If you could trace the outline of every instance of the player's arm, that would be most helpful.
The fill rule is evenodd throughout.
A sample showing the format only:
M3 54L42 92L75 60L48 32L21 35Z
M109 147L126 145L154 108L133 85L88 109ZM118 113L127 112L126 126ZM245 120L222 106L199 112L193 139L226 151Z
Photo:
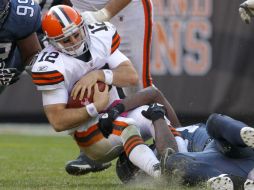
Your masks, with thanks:
M122 113L136 108L141 106L150 104L155 103L159 103L163 105L166 111L166 115L167 117L170 121L172 126L175 127L180 127L181 125L179 120L173 108L169 102L167 100L161 91L155 87L151 86L141 90L134 94L129 96L124 99L120 103L108 110L107 115L107 117L101 117L99 121L101 128L103 128L106 132L104 133L110 134L112 130L112 124L115 119ZM177 132L176 134L173 127L171 131L177 135Z
M29 65L29 64L33 58L37 53L41 51L41 49L42 49L40 44L36 33L35 32L33 33L27 37L21 40L17 41L17 45L21 55L22 61L25 65Z
M92 117L96 117L95 115L104 110L109 101L108 86L105 87L104 91L100 92L98 88L98 87L97 83L94 88L94 94L93 98L94 102L93 103L81 108L66 108L66 104L62 103L54 104L44 105L44 110L47 117L50 123L57 132L63 131L74 128L79 126L85 122ZM44 104L47 99L54 98L53 96L57 96L57 92L49 91L44 91L43 94Z
M97 11L86 11L82 13L82 16L86 18L87 19L85 19L87 23L91 24L91 23L108 21L125 7L132 1L130 0L109 0L109 1L105 6L105 7Z
M72 95L74 100L80 92L80 94L79 99L83 99L85 91L88 90L88 97L90 96L91 90L91 89L96 82L99 81L103 82L109 85L112 85L120 87L124 87L136 85L138 84L138 75L135 69L131 63L127 58L122 60L119 65L120 56L119 58L118 54L119 52L118 50L114 52L114 55L111 55L107 60L110 64L108 65L113 65L114 68L110 69L100 70L96 70L92 71L81 78L75 85L71 93L71 97Z
M149 87L142 89L136 93L127 97L121 101L122 106L123 104L122 112L131 110L138 107L143 105L147 105L153 103L158 103L164 105L164 106L166 110L166 115L167 117L170 121L173 127L180 127L181 125L179 120L172 106L160 90L153 86Z
M122 1L116 0L110 0L106 5L104 8L109 14L111 17L109 18L112 18L114 16L124 8L132 1L130 0L120 0Z
M17 41L17 46L19 50L21 55L22 63L25 65L29 65L29 64L37 53L40 51L41 51L41 47L37 37L37 35L36 33L32 33L32 34L25 38L21 40ZM17 68L5 68L5 63L0 61L0 86L7 86L12 84L19 80L19 77L20 73Z
M239 12L241 18L243 22L246 22L244 23L248 24L252 21L251 20L254 16L254 0L247 0L245 1L240 5Z
M117 67L111 70L112 72L112 85L120 87L126 87L136 85L138 84L138 75L135 69L131 63L130 61L124 61ZM105 71L104 69L103 74L103 79L105 83L109 82L107 78L107 70Z

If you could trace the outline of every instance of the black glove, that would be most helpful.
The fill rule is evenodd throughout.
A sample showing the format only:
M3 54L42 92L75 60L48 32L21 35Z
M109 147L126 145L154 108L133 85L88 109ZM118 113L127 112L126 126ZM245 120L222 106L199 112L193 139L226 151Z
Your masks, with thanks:
M120 103L121 104L118 104L114 107L109 110L108 112L103 114L99 119L99 121L98 126L100 130L106 139L112 133L113 127L113 122L120 114L124 112L124 105Z
M5 64L4 62L0 62L0 86L6 86L10 85L14 83L18 80L19 80L19 78L20 72L15 68L5 68Z
M151 103L146 111L144 110L141 112L143 116L150 120L154 121L153 122L161 118L164 118L166 112L164 106L160 104L156 103L153 103L152 105Z

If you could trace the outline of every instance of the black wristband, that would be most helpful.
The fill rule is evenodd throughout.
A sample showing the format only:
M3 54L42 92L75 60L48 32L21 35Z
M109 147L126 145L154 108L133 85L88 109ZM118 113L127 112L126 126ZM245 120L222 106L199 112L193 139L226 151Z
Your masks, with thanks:
M124 112L125 110L125 108L123 104L121 103L118 104L114 107L118 112L120 114Z
M151 119L153 122L159 119L165 118L164 117L164 113L160 112L155 112L151 115Z

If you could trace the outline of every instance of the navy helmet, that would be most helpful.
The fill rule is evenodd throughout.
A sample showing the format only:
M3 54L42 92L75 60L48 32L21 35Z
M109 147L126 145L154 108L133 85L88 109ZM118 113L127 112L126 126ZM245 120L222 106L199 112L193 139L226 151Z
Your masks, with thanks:
M0 27L2 26L5 21L5 20L7 17L9 12L10 4L10 0L0 0Z

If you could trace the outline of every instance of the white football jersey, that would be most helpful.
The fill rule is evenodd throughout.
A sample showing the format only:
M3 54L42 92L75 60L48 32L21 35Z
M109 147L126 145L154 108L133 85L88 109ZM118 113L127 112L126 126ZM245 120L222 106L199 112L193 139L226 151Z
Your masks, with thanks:
M103 8L109 1L110 0L71 0L72 3L74 8L81 11L95 11ZM134 1L141 1L139 0L131 0Z
M60 103L67 103L68 97L74 85L79 79L90 71L104 68L106 65L110 69L116 68L122 62L129 59L125 56L117 49L120 43L120 37L117 32L115 28L112 24L106 22L104 23L98 23L88 26L89 36L90 34L91 43L89 48L91 55L91 59L87 62L82 58L75 58L66 54L60 52L50 45L40 52L37 59L32 68L32 75L33 81L37 87L38 90L47 91L62 88L60 89L64 89L69 93L66 93L65 97L60 97L65 101ZM119 99L119 96L115 97L117 94L115 88L112 88L111 92L115 95L111 99L110 103L115 99ZM51 105L55 103L51 101Z

